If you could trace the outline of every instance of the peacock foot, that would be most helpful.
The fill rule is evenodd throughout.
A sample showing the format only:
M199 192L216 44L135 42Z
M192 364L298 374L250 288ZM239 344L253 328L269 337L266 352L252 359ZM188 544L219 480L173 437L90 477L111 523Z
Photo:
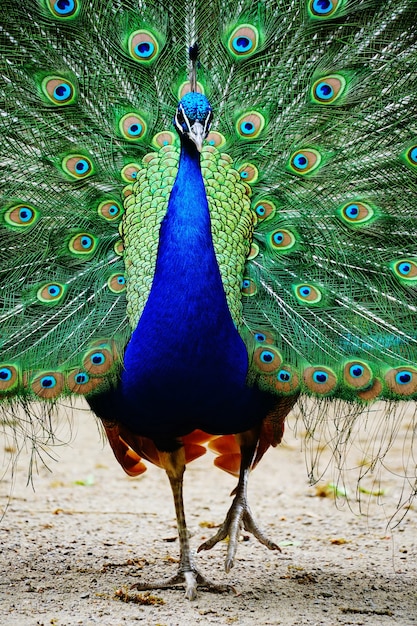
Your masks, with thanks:
M243 498L238 494L235 498L228 512L225 520L215 535L199 546L197 552L204 550L209 550L219 542L229 537L229 541L225 563L225 569L228 574L234 565L234 561L237 550L239 536L242 528L253 535L257 540L269 549L281 551L278 545L269 539L259 527L254 518L245 498Z
M185 587L185 597L189 600L194 600L197 596L197 588L203 588L211 592L219 593L232 592L236 594L236 590L233 586L225 584L218 584L211 581L206 578L193 566L189 569L185 570L180 566L177 574L170 578L152 583L135 583L130 589L136 589L140 591L150 590L175 588L181 585Z

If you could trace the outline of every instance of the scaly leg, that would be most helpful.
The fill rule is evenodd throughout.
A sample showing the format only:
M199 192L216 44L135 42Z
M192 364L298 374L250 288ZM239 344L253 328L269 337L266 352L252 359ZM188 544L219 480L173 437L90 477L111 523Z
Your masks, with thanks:
M196 598L197 594L197 587L203 587L211 591L219 592L234 591L233 586L216 584L205 578L193 565L191 556L188 532L186 524L183 502L183 477L185 469L185 459L183 447L173 452L161 452L160 457L161 463L165 469L169 479L174 499L180 547L180 562L177 574L167 580L146 584L137 583L131 587L140 590L145 590L171 588L181 584L185 584L185 595L187 599L192 600Z
M241 463L238 484L234 491L235 497L223 523L216 534L211 538L199 546L198 552L211 549L214 545L228 537L229 540L225 565L226 572L230 571L234 564L234 559L236 554L239 536L242 526L247 531L251 533L264 545L271 550L280 550L279 546L270 540L259 527L255 521L252 514L247 501L247 487L249 474L256 450L259 434L259 429L255 429L236 435L241 451Z

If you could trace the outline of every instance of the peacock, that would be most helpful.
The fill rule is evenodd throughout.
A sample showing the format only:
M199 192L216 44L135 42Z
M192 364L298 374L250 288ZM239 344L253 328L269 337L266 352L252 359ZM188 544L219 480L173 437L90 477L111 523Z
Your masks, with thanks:
M130 477L142 474L147 460L166 470L174 497L180 548L179 570L170 580L136 585L141 589L184 585L187 598L195 599L198 586L223 590L197 570L191 554L183 504L183 477L186 464L212 448L217 466L239 477L224 524L198 550L207 550L228 536L225 571L232 569L242 527L272 551L280 548L264 534L251 512L247 497L248 475L269 447L281 442L285 418L298 400L313 395L325 411L341 400L357 412L379 398L391 405L417 397L417 64L417 0L109 0L34 0L30 3L2 0L0 10L1 43L0 362L0 400L5 416L13 415L28 432L40 423L47 429L52 410L82 395L102 423L117 460Z

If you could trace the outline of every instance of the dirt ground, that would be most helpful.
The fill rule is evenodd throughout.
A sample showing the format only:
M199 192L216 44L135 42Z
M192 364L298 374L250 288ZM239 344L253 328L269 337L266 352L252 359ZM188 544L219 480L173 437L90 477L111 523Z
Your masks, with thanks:
M349 505L340 482L336 504L333 495L339 474L334 462L315 487L309 484L306 467L320 450L319 476L330 456L319 441L305 451L304 426L299 422L295 439L293 419L287 427L284 445L269 452L251 477L249 496L252 510L270 536L280 544L282 552L271 552L244 533L233 571L227 576L223 568L225 544L218 545L210 552L196 555L196 563L210 578L234 585L239 595L201 592L195 602L186 601L181 590L157 590L149 594L128 590L135 581L157 579L175 573L178 545L173 507L168 483L162 471L153 467L137 479L128 478L118 466L107 444L103 444L93 416L82 408L75 412L71 435L65 418L55 427L63 441L72 438L70 445L56 446L44 455L48 468L39 461L33 473L33 486L27 486L30 446L20 454L12 472L15 443L6 436L1 447L6 472L0 487L0 506L4 514L0 527L0 624L10 626L122 625L139 623L153 626L220 625L410 625L417 624L417 506L406 502L411 487L400 477L407 462L412 482L416 467L411 408L396 418L397 437L380 473L367 464L378 438L392 433L384 414L372 415L357 422L368 430L356 436L346 455L350 469L344 473L349 497ZM193 549L212 533L225 516L234 479L213 467L211 451L188 467L185 479L186 508ZM356 491L357 475L365 468L370 470L361 482L361 493ZM399 502L405 503L392 521ZM408 508L405 518L393 528Z

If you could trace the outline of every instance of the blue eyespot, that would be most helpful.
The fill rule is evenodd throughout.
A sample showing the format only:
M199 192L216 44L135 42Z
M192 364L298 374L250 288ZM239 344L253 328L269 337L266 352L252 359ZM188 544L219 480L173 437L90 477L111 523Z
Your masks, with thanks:
M90 164L84 159L79 159L75 165L75 168L78 174L83 174L89 171L90 167Z
M306 169L308 165L308 158L301 153L295 156L293 162L294 166L299 169Z
M0 381L4 381L5 382L11 380L12 376L12 371L8 368L5 367L0 369Z
M403 262L399 264L398 264L397 268L400 274L401 274L404 276L408 276L410 273L412 268L409 262Z
M87 373L81 372L75 376L75 382L80 385L85 384L88 382L89 382L90 378Z
M76 7L75 2L74 0L57 0L54 5L54 10L56 14L62 16L66 16L71 15L74 11Z
M244 179L248 178L248 174L249 175L247 171L243 170L240 173L241 178Z
M255 337L255 340L261 343L265 341L266 339L266 335L262 333L256 333L254 337Z
M141 42L135 46L134 51L138 58L146 59L152 56L155 51L155 45L150 41L143 41Z
M345 207L344 211L346 216L351 219L356 219L359 215L359 208L357 204L352 204Z
M330 100L334 95L334 90L330 84L323 81L318 84L315 89L315 93L317 97L321 100Z
M407 371L404 370L396 374L395 378L396 382L400 385L404 385L409 383L411 382L413 378L413 374L411 372Z
M248 37L244 36L237 36L239 37L235 37L232 41L232 45L234 49L237 53L244 53L249 51L253 47L253 43Z
M275 358L275 354L273 352L266 350L264 350L260 355L260 359L263 363L267 363L268 364L273 362Z
M97 353L93 353L90 358L91 362L95 365L101 365L105 363L105 357L102 353L98 352Z
M262 205L258 205L255 210L256 214L258 214L260 216L264 216L266 212L266 210L264 206Z
M56 285L52 284L54 285L49 285L47 290L48 294L52 297L56 297L56 296L60 295L61 291L61 287L58 285Z
M313 373L313 381L319 384L325 384L328 380L329 377L327 373L323 371L318 370Z
M48 375L50 376L45 376L40 379L40 384L42 388L46 389L50 389L55 387L57 383L55 377Z
M352 378L358 378L362 376L365 370L364 371L364 367L358 364L354 364L356 365L351 366L349 370L349 373Z
M135 124L131 124L128 129L128 134L132 136L132 137L141 135L143 129L142 125L138 123L133 123Z
M81 245L84 249L88 249L92 246L93 242L92 238L88 236L84 235L85 236L82 236L80 241Z
M276 232L273 237L274 244L275 243L279 245L284 241L284 234L281 232Z
M245 289L249 288L251 284L249 279L244 279L242 282L242 288Z
M72 91L70 87L67 83L62 83L56 87L53 92L54 96L57 101L64 101L68 99L72 94Z
M320 15L326 15L331 12L333 8L333 3L329 0L314 0L312 7L315 12Z
M117 215L118 214L120 209L115 205L111 205L109 208L109 214L113 216Z
M248 121L244 121L240 126L240 128L241 132L245 135L250 135L254 133L256 129L255 124L252 122Z
M281 382L289 382L291 379L291 373L286 370L280 370L277 375L277 379Z
M21 207L19 210L19 218L22 223L26 223L29 222L33 218L35 214L33 210L27 207Z
M306 286L300 289L300 294L305 297L308 297L311 293L311 288Z
M119 276L117 279L117 283L120 285L124 285L126 284L126 280L124 276Z

